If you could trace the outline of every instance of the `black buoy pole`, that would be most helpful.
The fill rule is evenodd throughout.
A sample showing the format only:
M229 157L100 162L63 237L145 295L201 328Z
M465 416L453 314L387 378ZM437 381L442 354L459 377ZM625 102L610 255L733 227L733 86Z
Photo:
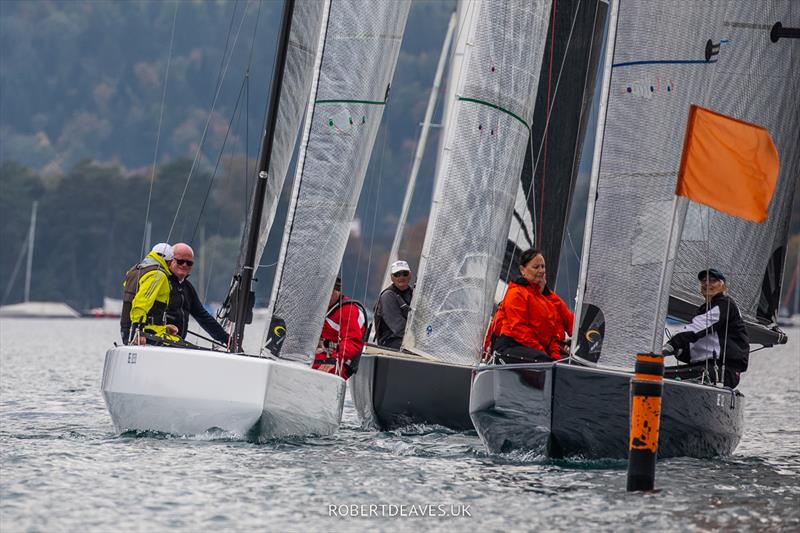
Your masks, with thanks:
M285 0L271 85L270 97L257 170L257 178L250 219L244 261L241 267L235 300L236 304L235 313L233 317L234 327L230 348L232 352L242 352L243 331L249 309L250 293L254 272L256 252L267 184L269 167L284 74L294 6L294 0Z
M663 355L653 353L637 354L634 377L630 381L630 421L629 458L627 474L627 491L650 491L654 489L655 470L659 436L664 367Z

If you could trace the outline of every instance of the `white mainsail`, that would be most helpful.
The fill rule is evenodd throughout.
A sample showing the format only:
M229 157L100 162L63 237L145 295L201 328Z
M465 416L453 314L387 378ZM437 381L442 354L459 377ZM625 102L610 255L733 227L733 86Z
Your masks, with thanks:
M714 111L767 128L777 149L780 160L780 173L769 209L768 219L760 224L739 219L698 204L690 204L673 274L671 294L699 306L703 299L698 293L697 272L713 266L726 274L728 288L726 292L734 298L745 318L767 322L775 321L794 191L800 175L800 40L783 38L773 42L771 38L772 28L779 22L783 27L800 28L800 2L743 2L729 3L722 23L726 42L720 48L715 87L707 102Z
M260 262L275 215L280 195L297 138L311 85L323 11L324 3L317 0L296 0L292 16L291 27L277 120L278 126L275 131L268 174L262 217L260 222L259 237L255 258L256 265ZM249 218L243 235L240 253L239 264L243 264L246 238L249 233Z
M685 207L672 218L675 186L690 103L739 115L743 109L761 106L756 100L769 97L756 95L750 81L743 84L741 68L754 68L752 41L734 42L733 29L762 25L781 4L784 15L794 10L785 2L753 3L746 0L691 1L659 3L632 1L614 4L608 46L605 113L601 109L587 217L577 308L597 307L604 317L605 327L600 364L631 369L636 353L661 344L670 282L660 285L663 267L665 280L671 280L677 247L673 247L664 258L671 235L682 235ZM775 55L769 70L787 68L778 61L790 62L788 53L780 61ZM721 100L733 98L738 101L723 105ZM758 71L767 76L761 65Z
M351 221L354 214L381 119L398 56L411 0L331 0L324 17L316 78L313 83L293 191L272 296L272 318L279 317L286 322L286 334L281 353L281 357L302 361L311 360L318 341L331 290L346 246Z
M417 284L403 344L404 348L425 353L444 361L472 364L479 352L484 331L493 303L493 296L505 249L505 243L528 138L551 4L550 0L510 0L502 2L471 2L474 16L466 16L467 48L458 85L458 96L449 116L442 162L436 182L436 193L424 244Z

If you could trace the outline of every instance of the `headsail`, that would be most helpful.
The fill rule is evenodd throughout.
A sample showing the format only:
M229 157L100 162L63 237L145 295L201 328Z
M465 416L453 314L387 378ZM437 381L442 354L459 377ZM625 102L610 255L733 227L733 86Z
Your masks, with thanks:
M707 102L710 109L766 128L770 133L780 158L780 172L766 222L757 224L733 217L698 204L691 204L688 211L672 281L671 295L696 305L702 304L702 297L698 294L697 273L711 266L724 272L728 281L728 293L735 299L744 318L768 324L775 322L781 285L793 196L800 172L800 39L780 38L773 42L771 38L772 29L778 22L783 27L800 28L800 4L791 2L732 2L723 19L723 29L727 42L720 48L715 87Z
M717 0L705 2L673 2L656 4L640 1L615 4L617 24L610 30L606 112L600 115L605 124L597 138L578 300L584 311L597 309L605 319L601 364L631 368L637 351L650 349L661 341L669 284L658 290L662 267L665 263L665 279L671 279L676 252L673 248L664 260L670 235L681 235L685 211L677 213L670 225L676 179L689 107L693 103L746 118L746 111L760 107L765 96L758 94L774 70L788 72L789 61L796 61L797 53L778 53L774 47L758 53L757 48L766 43L746 37L744 29L765 27L769 18L796 19L791 3ZM696 270L687 263L685 246L680 250L678 272L693 270L692 286L696 289ZM791 89L783 77L775 94L781 103ZM685 236L697 231L691 218ZM755 69L757 80L747 75L748 69ZM782 112L777 104L774 113ZM796 115L794 133L797 139Z
M477 10L468 27L468 46L458 86L458 97L453 107L436 187L438 204L432 206L414 298L403 345L409 349L422 351L442 360L471 364L479 352L500 269L519 176L529 135L535 95L550 13L550 0L509 0L501 2L471 2L471 9Z
M394 72L411 0L331 0L323 24L324 42L320 45L319 68L313 83L291 203L272 295L272 317L285 320L286 336L281 353L282 357L304 361L311 360L321 331L324 314L346 245L351 221L354 214Z

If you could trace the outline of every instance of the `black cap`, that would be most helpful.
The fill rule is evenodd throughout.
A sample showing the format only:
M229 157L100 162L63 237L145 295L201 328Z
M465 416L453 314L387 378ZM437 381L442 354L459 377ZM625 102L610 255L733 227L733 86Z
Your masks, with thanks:
M702 281L704 279L708 276L721 281L726 281L725 277L718 269L711 268L711 269L700 271L698 274L698 280Z
M342 281L340 276L337 276L334 285L334 290L336 290L341 291L342 285Z

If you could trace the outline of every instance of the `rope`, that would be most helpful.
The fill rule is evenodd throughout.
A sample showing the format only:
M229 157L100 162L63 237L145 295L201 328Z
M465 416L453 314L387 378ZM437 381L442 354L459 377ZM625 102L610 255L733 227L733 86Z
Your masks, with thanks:
M150 181L142 241L140 257L144 257L147 238L147 229L152 198L152 194L157 167L158 154L160 143L160 138L163 121L169 74L174 43L174 39L178 10L180 2L176 1L172 24L169 49L167 64L165 70L157 132L156 141L154 149L153 164Z

